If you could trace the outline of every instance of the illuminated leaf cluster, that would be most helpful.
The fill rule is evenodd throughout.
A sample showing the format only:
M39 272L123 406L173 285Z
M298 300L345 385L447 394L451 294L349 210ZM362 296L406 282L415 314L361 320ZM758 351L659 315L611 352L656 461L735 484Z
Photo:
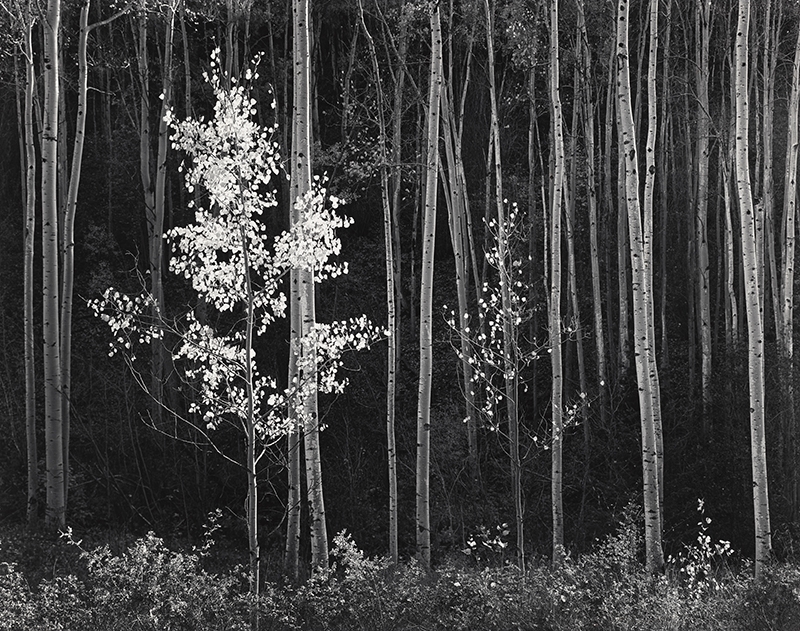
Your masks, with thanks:
M167 323L148 293L131 298L109 287L102 298L89 304L109 325L115 337L111 353L123 348L133 361L132 342L146 343L165 334L177 339L171 358L197 393L188 410L200 416L206 428L213 429L226 419L246 427L251 422L264 442L288 431L288 404L306 389L340 393L348 381L338 376L344 352L368 347L380 334L365 317L327 324L317 324L298 341L303 362L315 361L319 378L292 384L289 390L279 390L274 379L260 374L255 349L247 356L247 335L263 335L268 325L286 314L287 301L280 284L291 268L312 271L317 281L347 272L346 264L331 260L342 252L336 230L351 225L352 220L335 213L340 201L327 195L324 179L315 178L310 191L294 203L299 217L291 229L271 238L268 234L268 211L277 205L275 178L282 174L278 143L272 140L275 128L263 128L254 121L256 102L250 98L246 84L259 76L252 70L245 75L245 84L226 87L221 79L218 50L212 56L211 73L204 75L215 95L214 118L178 120L170 109L167 114L173 147L186 155L181 168L188 191L196 195L190 203L195 220L187 226L174 227L165 235L171 247L169 270L186 278L202 301L220 314L218 322L231 322L221 315L233 314L234 325L208 324L209 319L191 311L175 325ZM247 312L253 314L252 324L248 324Z

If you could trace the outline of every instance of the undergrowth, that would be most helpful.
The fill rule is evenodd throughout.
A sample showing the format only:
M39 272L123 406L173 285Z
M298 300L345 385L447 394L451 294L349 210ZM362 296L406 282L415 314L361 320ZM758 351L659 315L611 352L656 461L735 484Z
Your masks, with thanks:
M641 569L641 538L638 515L629 509L616 532L597 544L593 553L577 558L567 557L558 569L538 564L524 574L507 562L493 564L473 554L428 572L414 561L393 566L386 559L366 557L345 532L334 538L330 570L315 575L301 586L266 583L258 602L260 630L422 631L543 630L555 631L702 630L748 631L800 629L800 567L775 564L757 584L748 566L735 571L728 563L729 549L724 542L713 544L705 532L708 522L702 511L697 541L668 562L666 574L652 578ZM186 551L170 550L162 540L150 534L115 553L107 546L84 546L77 542L62 544L62 560L52 576L38 580L13 560L11 540L0 541L0 631L96 631L248 630L250 604L243 568L214 572L204 568L211 543Z

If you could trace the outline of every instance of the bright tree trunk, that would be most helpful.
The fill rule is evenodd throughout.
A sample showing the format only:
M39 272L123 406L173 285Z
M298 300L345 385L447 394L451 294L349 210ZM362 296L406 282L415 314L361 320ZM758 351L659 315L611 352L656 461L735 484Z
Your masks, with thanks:
M651 284L648 278L649 268L649 236L647 232L647 208L643 222L639 198L638 157L631 102L628 37L629 6L626 0L619 0L617 15L617 70L619 142L624 159L625 189L629 232L633 301L634 347L642 432L642 460L644 487L646 565L649 572L662 571L664 560L661 539L661 515L659 481L659 464L657 440L657 418L661 415L657 409L659 403L657 373L652 331L653 314ZM657 49L657 0L651 2L651 71ZM655 116L649 113L647 156L654 152L652 144L655 131ZM649 84L654 83L654 73L649 72ZM652 183L648 194L652 200ZM654 93L651 105L655 108Z
M305 464L311 538L312 570L320 570L328 567L328 551L327 530L323 492L320 450L320 423L317 398L316 344L301 343L299 365L299 382L304 430ZM293 0L294 56L294 134L292 144L292 199L295 203L311 189L311 137L310 78L311 72L310 27L310 8L308 0ZM305 270L297 270L299 313L301 340L305 340L315 327L314 277L312 272ZM299 219L298 209L293 210L295 222Z
M439 4L433 7L430 17L432 56L431 60L426 149L425 205L423 235L423 254L421 266L419 336L420 353L417 428L416 493L416 536L417 554L426 567L430 567L431 556L430 507L430 426L431 389L433 356L432 349L432 316L433 282L439 155L438 147L441 91L442 87L442 40Z
M669 73L665 71L662 75L662 87L660 98L663 104L662 113L659 130L659 141L661 156L658 166L658 182L660 197L659 261L660 271L660 288L659 318L661 326L660 339L661 337L660 358L662 368L667 369L669 355L667 321L667 261L668 209L668 162L671 152L668 141L668 133L671 128L671 119L670 78ZM672 20L672 0L668 0L665 17L664 68L670 68L670 44Z
M782 27L782 2L778 2L777 13L773 11L773 0L766 2L765 33L763 40L763 106L762 111L763 159L763 192L762 201L764 209L764 235L765 271L769 271L770 292L772 312L777 340L781 337L780 330L782 326L781 285L782 275L778 271L778 265L775 241L776 237L776 227L774 203L774 146L773 142L775 114L775 84L778 56L779 34ZM766 310L771 305L765 302L763 306Z
M558 0L550 0L550 54L549 59L551 112L553 121L554 157L550 226L550 298L548 327L549 331L552 374L551 406L552 414L551 477L552 550L553 566L561 565L564 555L563 474L563 376L561 330L561 287L562 283L561 240L562 205L565 174L565 155L559 78Z
M755 535L755 578L760 579L771 556L771 536L768 491L765 430L764 362L763 312L760 282L762 262L757 257L758 224L753 203L749 165L748 131L749 127L748 74L750 5L749 0L739 0L737 33L735 47L736 124L735 165L741 222L742 256L745 278L745 302L748 344L748 374L750 409L751 459L752 470Z
M781 309L781 330L779 336L780 349L783 356L783 375L786 415L784 426L785 438L788 443L787 457L788 469L786 477L788 481L788 493L791 519L795 522L800 521L800 468L795 408L795 391L792 377L793 373L793 335L794 271L796 244L797 188L798 147L800 143L800 122L798 118L800 110L800 28L798 32L795 50L788 118L789 137L787 143L786 168L783 210L784 214L783 227Z
M650 352L648 374L653 402L652 407L657 463L657 480L658 486L660 519L662 530L664 521L664 472L663 431L661 413L661 394L659 374L657 367L656 350L653 267L653 214L656 171L656 137L658 129L656 84L658 47L658 28L659 0L650 0L650 32L647 86L648 96L648 127L646 145L646 172L644 194L642 237L644 256L643 260L647 287L647 325L648 345Z
M63 432L59 322L59 261L57 175L59 124L59 96L60 66L59 59L61 8L60 0L49 0L44 18L43 64L44 68L44 117L41 140L42 164L41 182L42 192L43 304L45 430L47 489L46 524L49 529L59 529L65 526L64 466L63 453Z
M24 290L24 334L25 398L27 461L27 520L29 529L34 530L39 524L38 461L38 450L36 434L35 356L34 319L34 244L36 217L36 186L37 164L34 137L34 121L33 107L35 84L35 73L32 35L34 18L28 6L26 10L23 38L23 55L25 59L25 84L23 121L24 129L24 159L25 223L23 276Z

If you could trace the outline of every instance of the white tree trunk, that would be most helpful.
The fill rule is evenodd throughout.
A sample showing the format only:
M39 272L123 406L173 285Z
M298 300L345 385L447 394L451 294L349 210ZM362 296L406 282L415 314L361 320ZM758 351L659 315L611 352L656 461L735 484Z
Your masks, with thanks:
M659 398L657 392L658 384L652 323L653 316L651 283L648 278L649 268L649 236L647 232L647 211L643 222L639 198L638 156L631 102L628 38L629 7L626 0L619 0L617 15L617 74L619 137L619 145L624 156L626 201L628 219L631 265L631 282L633 298L634 346L642 432L642 456L645 522L646 565L649 572L658 572L663 568L664 560L661 542L661 519L657 425ZM648 74L650 85L654 82L653 62L657 49L655 38L657 31L657 0L651 0L651 70ZM650 111L648 130L648 160L654 159L655 115ZM652 202L652 182L645 190ZM655 109L655 99L651 96L653 109Z
M768 491L765 428L763 307L762 302L760 281L762 274L763 260L759 262L758 251L759 227L753 202L749 165L748 133L749 127L748 77L749 47L748 43L750 12L750 0L739 0L735 58L736 114L736 135L735 154L736 180L741 220L742 256L745 279L745 303L748 339L748 371L750 414L751 455L755 533L755 572L757 580L762 577L765 567L771 556L771 536Z
M553 565L560 565L564 557L563 472L563 377L561 331L561 287L562 283L561 240L562 205L565 174L565 155L559 78L558 0L551 0L549 25L550 31L550 99L552 108L554 148L554 162L550 219L550 268L549 331L552 377L551 404L552 418L551 474L552 552Z
M433 355L432 350L432 314L433 282L439 155L438 147L441 91L442 87L442 39L439 7L437 3L430 14L432 56L431 60L426 151L425 210L424 217L422 270L420 288L419 350L420 356L417 422L416 499L416 534L417 554L426 567L430 567L431 557L431 545L429 483L430 471L431 388Z
M44 18L44 117L41 140L42 164L41 184L42 190L43 306L45 424L47 491L46 525L53 530L65 527L64 463L63 456L63 433L59 320L59 256L57 190L58 139L59 135L59 90L60 70L59 55L61 19L61 0L49 0Z

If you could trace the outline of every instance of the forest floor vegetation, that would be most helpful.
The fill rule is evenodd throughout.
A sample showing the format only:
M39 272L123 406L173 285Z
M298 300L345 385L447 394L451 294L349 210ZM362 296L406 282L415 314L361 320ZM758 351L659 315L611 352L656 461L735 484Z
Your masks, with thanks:
M259 598L259 629L272 631L307 630L421 631L592 630L658 630L795 631L800 628L800 566L788 563L772 565L763 581L755 583L749 563L734 564L701 533L696 544L668 563L666 574L653 578L642 570L640 538L631 524L623 524L590 554L566 559L561 567L553 570L546 562L536 563L524 574L487 547L485 555L458 553L428 573L415 560L392 567L388 560L367 558L344 532L334 539L331 570L312 577L299 586L267 582ZM209 538L201 548L173 549L153 534L119 545L78 543L70 536L55 540L6 528L0 530L0 631L95 631L244 630L250 628L246 564L236 566Z

